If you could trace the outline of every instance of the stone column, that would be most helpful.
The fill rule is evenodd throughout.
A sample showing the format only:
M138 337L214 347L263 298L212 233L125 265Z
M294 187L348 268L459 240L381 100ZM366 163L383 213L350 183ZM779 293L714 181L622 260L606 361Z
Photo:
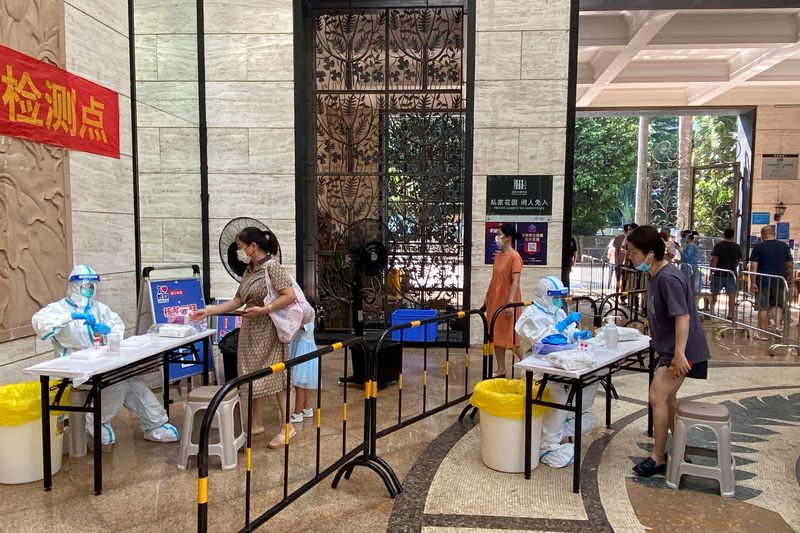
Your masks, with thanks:
M692 127L693 117L682 115L679 118L679 135L678 152L679 170L677 212L677 230L690 229L693 223L692 216L693 175L692 166Z
M650 182L647 167L649 132L649 117L640 115L639 126L638 151L637 174L635 209L635 222L640 225L646 225L649 221L649 208Z

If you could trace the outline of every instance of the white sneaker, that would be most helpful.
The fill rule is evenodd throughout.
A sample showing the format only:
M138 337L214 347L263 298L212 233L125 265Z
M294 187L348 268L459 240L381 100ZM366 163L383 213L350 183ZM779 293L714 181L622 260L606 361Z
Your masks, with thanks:
M305 418L309 418L313 417L313 409L311 408L307 408L302 410L302 416Z
M299 414L292 413L290 416L290 421L293 423L299 423L303 422L304 416L303 418L303 414L297 413Z
M106 446L114 444L116 440L114 431L110 424L106 423L101 423L101 443ZM89 424L87 419L86 430L90 437L93 438L94 436L93 428L93 424Z

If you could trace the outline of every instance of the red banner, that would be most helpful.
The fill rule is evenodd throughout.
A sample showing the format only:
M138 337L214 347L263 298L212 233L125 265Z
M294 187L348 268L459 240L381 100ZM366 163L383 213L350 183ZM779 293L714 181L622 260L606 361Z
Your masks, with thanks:
M59 68L0 45L0 134L12 136L102 155L119 158L119 110L117 93Z

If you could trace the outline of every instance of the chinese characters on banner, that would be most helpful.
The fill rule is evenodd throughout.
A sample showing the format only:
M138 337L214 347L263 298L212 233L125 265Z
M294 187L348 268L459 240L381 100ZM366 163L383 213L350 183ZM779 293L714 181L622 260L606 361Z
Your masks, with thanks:
M486 220L494 222L500 221L515 222L549 222L552 216L552 197L553 175L522 175L520 176L487 176L487 203Z
M515 249L521 256L523 265L547 265L547 244L548 224L539 222L507 222L515 227L517 232L521 234L521 238L516 243ZM485 222L485 264L493 264L495 254L500 250L495 241L495 237L500 226L506 222Z
M118 96L116 92L69 73L59 68L0 45L0 135L6 135L112 157L119 158L119 119Z

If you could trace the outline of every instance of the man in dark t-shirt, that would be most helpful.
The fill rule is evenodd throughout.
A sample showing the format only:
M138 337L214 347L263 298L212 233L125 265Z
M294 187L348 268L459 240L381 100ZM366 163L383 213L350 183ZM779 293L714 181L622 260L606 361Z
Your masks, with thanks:
M756 281L750 284L751 290L757 297L758 325L762 332L766 332L769 324L769 313L783 307L786 296L786 288L792 278L793 266L791 251L786 243L776 240L775 226L768 225L761 228L761 235L762 241L753 248L750 258L750 271L772 276L781 276L787 281L785 285L782 280L775 277L759 276ZM775 312L774 317L776 327L780 332L781 324L781 312ZM763 334L754 336L759 340L769 340Z
M712 312L716 312L716 305L717 295L724 289L728 297L727 316L728 320L733 320L735 312L736 276L737 268L743 256L739 244L734 241L734 228L726 228L723 235L725 239L715 244L711 254L710 267L718 269L712 271L711 280L711 306Z

